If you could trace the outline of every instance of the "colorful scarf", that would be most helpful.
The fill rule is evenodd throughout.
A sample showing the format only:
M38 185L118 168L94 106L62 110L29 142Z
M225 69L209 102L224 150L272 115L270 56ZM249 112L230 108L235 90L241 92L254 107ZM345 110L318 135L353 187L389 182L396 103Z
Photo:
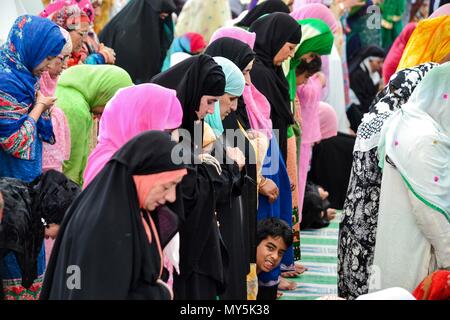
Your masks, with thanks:
M56 96L58 99L58 105L64 112L68 121L71 133L71 138L72 142L70 159L64 163L64 173L71 179L80 185L82 185L83 172L86 164L89 151L89 142L91 138L91 129L93 122L91 109L98 106L105 106L108 102L120 88L131 86L133 84L130 77L126 71L116 66L108 65L78 65L66 70L59 79L56 91Z
M85 7L79 1L73 0L57 0L46 7L39 15L44 18L48 18L66 30L71 31L79 29L81 22L93 23L93 11L87 9L83 10L82 7ZM87 0L81 2L86 2L91 3ZM91 16L88 15L88 11L89 13ZM88 5L87 3L84 5Z
M224 71L226 81L225 92L233 96L240 97L243 93L245 85L245 80L241 70L231 61L223 57L214 57L215 62L222 67L223 73ZM216 136L221 136L224 130L221 117L220 110L220 103L219 101L215 103L214 114L208 114L205 118L205 122L209 124L212 129L213 129Z
M174 90L165 88L155 84L141 84L119 90L107 104L101 118L99 132L98 143L96 147L89 157L84 176L84 188L91 182L104 166L111 158L113 154L132 138L145 131L152 130L157 130L161 131L178 128L181 124L183 112L179 101Z
M426 62L435 62L439 63L450 51L450 17L448 15L420 21L417 26L408 42L404 51L397 70L401 70L409 67L413 67Z
M39 17L25 15L17 18L9 34L7 42L3 45L0 51L0 151L2 168L0 176L4 175L22 178L26 180L32 180L41 173L40 150L40 141L54 142L53 130L48 112L43 113L36 124L28 115L35 102L38 85L37 79L33 74L33 70L49 56L53 57L58 56L65 44L65 40L58 27L50 21ZM28 160L19 163L17 159ZM34 144L37 140L39 145Z
M319 19L315 19L311 18L297 21L302 26L302 37L300 43L297 48L294 58L290 62L289 72L288 77L291 102L295 99L297 87L296 80L296 75L295 71L301 61L301 56L307 53L313 52L319 55L327 55L331 53L334 38L331 30L326 23Z
M265 96L261 92L257 90L255 86L252 84L249 86L245 86L243 97L251 128L263 132L270 140L272 136L272 122L270 116L270 104ZM211 37L211 42L220 38L229 37L244 42L253 50L256 38L256 34L237 27L225 27L217 30Z
M184 35L175 39L172 44L168 51L161 70L162 72L170 68L171 64L171 56L175 53L180 53L178 52L186 53L192 55L199 53L206 47L206 43L202 35L197 33L189 32Z
M450 163L449 159L450 151L450 86L448 81L443 81L450 72L450 63L448 62L432 69L419 84L405 105L392 116L384 126L378 148L380 166L384 167L385 155L392 161L404 180L407 186L415 196L425 204L446 218L450 224Z

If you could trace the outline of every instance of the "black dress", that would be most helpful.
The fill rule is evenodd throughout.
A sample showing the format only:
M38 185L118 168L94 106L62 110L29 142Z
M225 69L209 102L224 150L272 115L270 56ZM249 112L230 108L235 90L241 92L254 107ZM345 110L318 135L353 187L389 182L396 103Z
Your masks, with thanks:
M197 164L194 160L202 145L202 134L198 135L200 141L193 140L196 136L194 132L203 128L203 121L198 122L197 113L202 95L223 96L225 86L225 77L220 66L208 55L199 55L187 59L153 78L152 82L175 90L183 108L183 118L181 128L189 133L191 137L184 137L183 143L187 158L192 161L188 168L188 175L184 177L181 183L181 189L185 220L180 229L180 274L174 276L174 289L175 299L182 300L213 300L225 290L224 270L227 266L227 252L222 240L216 217L216 204L222 187L228 188L226 177L233 176L233 167L224 169L222 178L214 166L204 163Z
M250 270L250 264L255 263L256 245L255 247L257 209L256 166L249 162L255 155L249 141L240 129L239 124L246 130L250 129L250 126L242 97L239 97L238 112L232 112L227 118L222 121L225 130L231 130L232 135L236 133L238 141L245 141L245 147L238 145L246 158L246 163L240 175L239 181L233 182L233 189L228 198L223 197L223 201L218 200L217 205L218 218L220 223L220 230L227 248L229 259L229 265L225 273L227 286L220 298L226 300L245 300L247 296L246 277ZM243 71L255 57L255 53L247 44L235 39L225 37L216 40L209 45L205 52L212 56L219 56L227 58ZM218 142L218 148L223 148L223 143L232 147L237 146L230 135L224 139L223 135Z
M257 55L251 74L253 84L269 101L271 108L271 117L274 130L278 130L278 141L283 158L286 162L287 156L287 131L289 126L294 123L293 117L290 104L289 87L281 66L275 66L273 60L281 48L288 42L295 44L299 43L301 39L301 27L293 18L286 13L272 13L255 21L250 27L249 32L256 32L256 38L254 50Z
M318 185L323 187L329 194L330 207L339 210L343 208L347 192L350 176L353 158L353 150L355 142L355 137L339 132L337 136L326 139L315 145L313 148L311 164L311 168L308 174L308 179Z
M170 14L176 10L176 7L172 0L137 0L135 1L130 1L103 29L99 35L100 41L115 51L116 55L116 64L126 70L130 75L135 84L149 82L152 77L160 72L164 58L173 40L173 22ZM163 20L159 17L161 12L167 13L170 15Z
M170 299L170 290L159 281L162 261L156 241L150 242L143 224L147 224L154 240L157 232L163 248L167 244L178 229L176 216L168 210L158 211L159 221L170 221L164 224L158 223L156 231L149 222L149 213L140 209L137 191L133 178L134 175L143 175L183 169L184 165L171 162L171 153L175 144L167 133L158 131L149 131L134 138L122 147L105 166L104 168L74 202L66 214L59 231L46 272L44 283L40 298L61 300L76 299Z

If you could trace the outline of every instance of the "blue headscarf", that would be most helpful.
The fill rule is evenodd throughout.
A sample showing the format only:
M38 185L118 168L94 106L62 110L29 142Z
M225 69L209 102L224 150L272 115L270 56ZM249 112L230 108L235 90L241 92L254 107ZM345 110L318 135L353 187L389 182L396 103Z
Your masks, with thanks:
M27 182L31 182L42 173L42 140L51 143L55 142L52 124L49 112L43 112L37 123L28 115L34 105L38 86L38 80L33 74L33 70L49 56L54 57L59 55L66 41L58 26L49 20L33 16L25 15L17 18L9 34L7 42L0 48L0 176L13 177Z
M182 37L175 38L171 46L168 51L162 66L161 72L163 72L168 69L170 68L170 58L173 53L180 52L191 54L190 41L189 37L184 36L180 36Z
M222 67L226 80L225 93L238 97L242 96L245 86L245 79L243 75L241 70L231 61L223 57L214 57L215 62ZM221 136L224 130L220 113L220 103L219 101L215 103L214 114L209 114L205 117L205 121L209 124L214 131L217 136Z
M54 57L59 55L66 41L58 26L50 20L39 17L27 15L18 16L11 29L7 40L0 50L0 99L4 100L14 107L10 108L0 108L0 138L8 136L20 129L25 120L28 118L28 114L35 101L36 90L38 86L38 79L32 74L33 70L49 56ZM38 134L42 140L52 142L53 137L53 133L50 116L46 112L39 120L37 124Z
M64 37L56 24L47 19L39 17L25 15L17 18L9 34L8 39L0 52L0 80L0 90L10 94L20 103L33 103L35 98L35 87L37 79L31 72L49 56L55 57L59 55L65 43Z

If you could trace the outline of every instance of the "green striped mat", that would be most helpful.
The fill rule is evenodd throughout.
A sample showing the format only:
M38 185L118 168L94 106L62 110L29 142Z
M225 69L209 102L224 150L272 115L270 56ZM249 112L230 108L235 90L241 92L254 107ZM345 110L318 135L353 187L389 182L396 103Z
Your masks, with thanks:
M301 264L309 269L297 278L291 279L297 283L297 289L292 291L283 291L283 295L280 300L314 300L322 296L337 295L337 255L340 212L338 212L336 219L326 228L315 230L300 231L301 245L301 253L302 257Z

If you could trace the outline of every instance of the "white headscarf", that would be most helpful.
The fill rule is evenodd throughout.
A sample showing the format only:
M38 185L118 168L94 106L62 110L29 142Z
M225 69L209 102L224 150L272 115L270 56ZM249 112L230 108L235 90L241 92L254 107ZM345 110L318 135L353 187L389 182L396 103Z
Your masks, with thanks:
M420 83L414 91L409 100L402 109L397 111L386 124L383 129L378 150L380 157L380 166L383 167L386 155L394 164L408 187L418 199L441 214L443 214L450 224L450 82L446 81L450 72L450 61L431 70Z

